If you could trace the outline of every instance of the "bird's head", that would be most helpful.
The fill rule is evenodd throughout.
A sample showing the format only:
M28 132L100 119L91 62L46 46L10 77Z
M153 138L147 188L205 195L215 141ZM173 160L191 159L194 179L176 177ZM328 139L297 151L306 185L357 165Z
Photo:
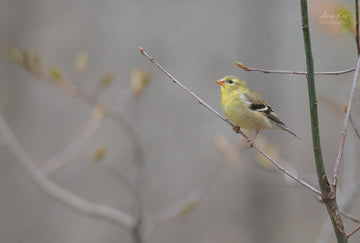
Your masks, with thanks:
M221 84L221 91L224 92L230 92L234 90L238 90L242 89L247 88L246 82L239 78L240 77L232 76L227 76L223 78L216 81L220 86Z

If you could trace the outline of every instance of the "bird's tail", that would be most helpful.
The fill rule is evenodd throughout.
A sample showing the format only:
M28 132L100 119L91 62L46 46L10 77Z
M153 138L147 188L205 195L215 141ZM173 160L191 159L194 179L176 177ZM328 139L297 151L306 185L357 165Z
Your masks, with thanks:
M288 132L300 140L301 140L300 137L299 137L289 128L285 125L281 124L277 124L277 125L279 128Z

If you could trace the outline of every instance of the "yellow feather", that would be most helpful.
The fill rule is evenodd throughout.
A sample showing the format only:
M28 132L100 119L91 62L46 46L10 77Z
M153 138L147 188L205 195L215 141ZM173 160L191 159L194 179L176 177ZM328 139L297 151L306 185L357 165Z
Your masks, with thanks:
M258 130L272 128L271 122L269 120L264 114L259 112L253 111L248 108L249 104L244 97L244 93L249 92L244 89L234 90L228 93L227 90L222 88L222 105L225 115L238 126L250 130Z
M222 107L226 116L237 126L250 130L254 130L258 131L262 129L281 129L287 131L297 137L283 122L279 120L276 114L272 111L270 107L267 107L265 100L257 93L249 88L246 84L246 82L235 76L227 76L221 79L216 82L221 85L222 99ZM252 108L252 105L260 106L261 108L257 109Z

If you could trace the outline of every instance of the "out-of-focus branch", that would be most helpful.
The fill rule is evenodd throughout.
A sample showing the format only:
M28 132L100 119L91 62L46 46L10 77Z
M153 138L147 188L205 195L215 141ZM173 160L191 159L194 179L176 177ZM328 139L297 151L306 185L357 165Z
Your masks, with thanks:
M186 214L194 209L197 205L202 196L203 196L204 192L203 188L201 188L192 191L179 200L173 204L162 210L154 214L147 217L144 222L144 233L143 231L144 237L148 235L161 225L165 223L175 219L179 217L183 214Z
M104 110L105 115L117 123L122 127L132 146L134 159L137 164L144 164L143 150L139 136L130 122L124 118L121 113L111 108L99 98L99 87L92 93L85 90L82 86L81 82L66 79L58 68L51 68L49 74L42 70L40 58L36 55L25 49L22 54L17 49L4 45L2 49L0 45L0 52L5 52L17 63L21 66L30 74L35 78L42 81L46 84L61 90L68 95L79 99L91 107L100 107ZM110 84L112 81L111 75L107 75L101 80L100 84L104 87Z
M348 107L346 102L344 111L342 112L341 113L342 106L336 101L332 98L328 97L327 96L322 94L318 94L318 97L321 98L321 101L324 101L325 104L329 106L334 114L335 115L340 118L340 117L343 118L343 113L346 113ZM354 123L351 115L351 113L349 118L350 124L353 128L358 138L359 140L360 138L360 131L357 127L355 123Z
M38 80L44 81L45 84L53 86L61 90L66 94L79 99L91 107L97 107L103 112L102 116L106 116L116 122L122 128L128 139L133 153L133 156L138 173L135 185L128 183L125 184L132 190L134 194L134 201L132 210L134 223L131 232L135 243L142 243L142 202L141 191L144 175L144 162L143 149L140 138L130 121L124 118L120 112L112 109L105 103L99 97L103 90L113 81L113 77L111 74L105 75L93 92L89 92L84 89L82 85L82 73L86 67L87 57L86 55L79 55L76 64L77 80L69 81L71 80L66 79L59 68L55 67L50 68L49 73L43 71L40 58L34 53L28 50L24 50L21 54L17 49L5 46L4 50L0 48L0 51L4 51L8 53L11 58L17 63L21 65L25 70ZM79 144L72 144L65 151L68 154L63 154L67 159L63 160L59 165L67 162L79 149L75 149L73 152L74 146L79 148ZM141 93L142 90L137 90L137 96ZM125 180L125 176L121 176L121 179ZM145 87L144 85L139 88Z
M267 74L287 74L302 75L306 75L307 73L308 72L300 71L296 71L278 70L271 70L256 68L252 68L248 67L242 63L240 62L236 62L236 65L246 71L252 71L261 72ZM356 67L352 67L354 68L351 68L339 71L323 72L314 72L314 75L339 75L349 73L354 71Z
M339 203L341 210L339 208L339 213L345 217L351 220L356 223L360 223L360 220L359 220L347 213L345 212L348 212L353 204L355 199L359 196L360 192L360 182L355 182L346 188L346 190L341 196L341 202L339 202Z
M83 88L81 80L74 80L74 81L66 79L58 68L51 68L49 74L44 72L38 62L40 61L39 57L27 50L23 50L23 54L16 49L5 45L0 51L8 53L10 57L30 74L37 79L44 82L44 84L49 85L63 91L64 94L77 98L91 107L95 107L100 113L97 115L105 116L113 120L123 129L129 140L133 154L134 161L138 167L142 167L144 163L143 148L139 136L130 122L124 118L121 112L111 108L99 98L101 91L111 83L113 79L112 75L110 74L105 75L93 93L87 91ZM55 167L60 166L73 157L80 148L79 141L75 141L71 144L63 152L60 157L64 156L59 163L57 161ZM80 76L85 68L87 57L83 54L77 57L76 70ZM87 124L89 129L95 130L96 125L94 120L94 124ZM88 137L89 135L85 130L83 136ZM139 194L134 196L139 199ZM128 187L133 191L133 187ZM57 155L56 158L60 158ZM127 185L131 185L128 182Z
M341 135L341 139L339 147L338 154L335 165L333 174L332 185L336 191L337 181L337 177L341 162L344 148L345 139L349 122L350 118L350 115L352 107L353 100L356 89L360 66L360 58L359 56L353 80L353 83L349 98L347 105L346 116L345 114L344 125Z
M44 166L46 173L50 173L60 167L72 160L79 152L83 147L86 142L93 136L100 126L102 119L103 121L104 113L101 106L96 106L93 110L90 119L86 125L80 132L73 141L69 144L60 152L56 154L49 159Z
M153 57L148 54L141 46L140 48L140 52L145 56L155 65L167 76L176 84L186 91L188 93L193 97L202 105L217 116L233 127L235 126L230 120L224 117L213 108L210 106L199 97L191 90L184 85L176 79L168 72L157 62L155 61ZM252 146L265 157L278 169L282 172L288 175L288 176L296 181L301 184L308 189L320 196L321 194L318 190L306 182L300 179L296 176L292 174L285 169L279 164L275 161L267 154L260 148L255 144ZM240 130L240 134L246 139L248 139L248 136L241 131Z
M120 210L104 205L91 203L81 198L57 185L46 177L33 163L29 155L25 151L9 127L2 115L0 113L0 134L2 138L18 160L19 163L37 186L49 195L66 205L86 215L112 222L117 224L127 229L134 229L136 222L134 217Z
M356 223L360 223L360 220L358 219L357 219L351 215L340 210L337 211L346 218L347 218L352 221Z
M216 182L222 174L228 164L226 163L220 163L214 171L210 177L210 180L203 185L187 194L181 199L177 201L171 205L160 211L145 218L144 229L144 236L149 234L158 227L166 223L180 218L180 219L185 217L197 207L200 201L212 187Z

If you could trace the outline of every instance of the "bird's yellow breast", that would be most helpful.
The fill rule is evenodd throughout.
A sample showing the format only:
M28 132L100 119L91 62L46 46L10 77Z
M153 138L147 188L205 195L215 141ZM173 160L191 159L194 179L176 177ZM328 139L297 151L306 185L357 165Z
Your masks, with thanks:
M226 116L233 122L238 126L250 130L255 130L268 129L273 127L269 119L265 117L262 113L249 109L249 103L246 102L246 98L244 97L241 90L231 91L233 92L227 92L222 90L222 107Z

